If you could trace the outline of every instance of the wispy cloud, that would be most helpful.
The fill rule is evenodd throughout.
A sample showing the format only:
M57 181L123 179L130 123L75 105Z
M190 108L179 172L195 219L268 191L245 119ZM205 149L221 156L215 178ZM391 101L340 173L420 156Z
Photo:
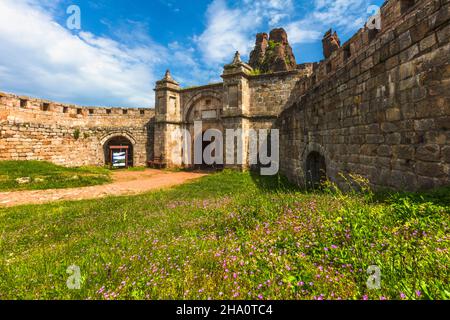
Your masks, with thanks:
M325 31L331 28L339 29L344 35L353 32L364 25L365 21L369 16L367 10L370 4L370 0L314 0L312 9L303 18L291 22L286 25L286 29L293 44L310 43L320 40Z
M251 31L255 25L260 23L260 18L253 13L245 12L244 14L241 9L229 7L225 0L214 0L207 10L207 25L206 29L196 40L206 62L213 64L222 62L232 58L232 54L237 50L244 54L248 53L251 46Z
M99 37L87 32L73 34L57 23L47 9L30 0L1 0L0 5L0 41L2 45L0 52L0 89L18 91L26 94L39 96L45 91L47 98L65 101L75 101L86 104L109 104L131 106L146 106L153 105L153 86L155 81L154 68L165 60L165 54L156 54L165 48L151 43L142 42L136 45L125 45L109 38Z
M207 22L205 31L195 39L205 61L210 64L224 63L232 59L234 52L238 50L243 56L248 55L254 44L254 35L261 30L262 27L273 26L288 18L293 6L292 0L243 0L234 2L233 5L224 0L214 0L209 7L206 14L207 18Z

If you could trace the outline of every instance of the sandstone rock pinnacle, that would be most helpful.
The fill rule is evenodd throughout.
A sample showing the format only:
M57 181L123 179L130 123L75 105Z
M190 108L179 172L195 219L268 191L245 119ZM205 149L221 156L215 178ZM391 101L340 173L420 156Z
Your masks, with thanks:
M257 33L255 47L252 53L251 51L249 64L253 69L257 69L263 73L286 71L290 71L296 69L297 63L291 47L288 41L288 37L286 31L282 28L272 29L269 36L265 33Z

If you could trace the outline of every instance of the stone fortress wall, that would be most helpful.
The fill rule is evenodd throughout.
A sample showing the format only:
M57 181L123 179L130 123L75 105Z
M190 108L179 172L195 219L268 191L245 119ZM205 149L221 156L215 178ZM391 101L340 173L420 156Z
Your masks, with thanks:
M68 166L89 165L103 165L105 161L105 145L114 137L124 137L133 144L135 165L143 165L155 158L162 159L167 166L180 166L173 154L179 154L182 145L174 133L178 129L188 129L194 141L194 121L202 121L204 129L218 129L226 136L226 129L242 129L244 134L235 145L244 155L244 164L230 167L248 168L248 130L253 129L280 129L280 172L300 185L319 182L324 175L342 186L346 185L340 175L358 174L366 177L375 186L414 190L450 184L450 25L450 0L388 0L381 9L382 30L363 28L342 46L337 35L330 30L323 38L325 60L318 63L297 64L284 29L274 29L269 34L259 33L248 64L242 61L238 52L230 64L224 66L221 83L182 89L168 71L164 78L155 84L155 109L92 108L72 106L0 93L0 160L13 159L25 160L30 159L47 160ZM76 140L74 133L79 130L79 135Z
M357 174L366 177L373 185L405 190L425 189L450 184L450 0L397 1L390 0L381 9L382 30L362 29L343 46L335 46L328 58L317 65L312 75L299 81L296 90L300 97L280 115L277 126L281 128L281 171L298 184L304 184L308 178L310 168L314 168L314 163L307 163L322 157L322 166L326 167L327 176L341 185L345 184L341 175Z
M145 165L148 157L152 157L153 143L153 133L152 120L154 116L154 109L147 109L82 107L26 97L20 97L12 94L0 93L0 160L44 160L66 166L105 165L105 145L111 139L117 137L124 137L132 143L134 148L134 165Z

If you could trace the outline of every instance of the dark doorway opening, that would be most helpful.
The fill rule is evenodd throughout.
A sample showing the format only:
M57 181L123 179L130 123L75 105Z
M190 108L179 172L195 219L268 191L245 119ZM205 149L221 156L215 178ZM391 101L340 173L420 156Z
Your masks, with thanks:
M310 153L307 157L306 162L306 179L307 187L316 189L320 188L327 179L326 166L325 158L319 153L314 151Z
M205 149L209 146L214 144L215 143L215 139L213 136L212 141L204 141L203 138L204 134L205 136L205 132L203 132L202 136L198 138L203 140L200 142L202 145L202 162L203 163L194 165L194 168L198 170L207 171L217 171L222 170L224 169L224 165L215 163L215 162L211 164L207 164L205 161L205 156L204 158L205 153ZM216 149L212 152L211 156L214 157L216 156L217 148L216 146Z
M112 166L114 161L116 161L124 156L125 156L125 167L133 167L134 163L133 154L133 145L130 140L122 136L112 138L106 142L104 147L105 161L106 165ZM124 166L118 166L119 168Z

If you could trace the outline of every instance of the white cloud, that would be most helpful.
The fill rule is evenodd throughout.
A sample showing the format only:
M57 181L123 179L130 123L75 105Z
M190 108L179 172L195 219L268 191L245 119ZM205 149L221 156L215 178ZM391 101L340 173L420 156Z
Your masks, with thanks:
M248 55L253 47L255 34L261 31L262 26L274 27L285 19L289 18L289 14L293 9L293 0L245 0L237 1L232 8L225 0L214 0L207 9L207 23L205 31L195 39L197 43L205 61L210 64L217 64L231 62L235 51L239 51L244 56Z
M205 60L210 63L218 63L226 61L227 59L231 61L235 51L239 50L243 54L247 54L251 47L251 40L249 32L252 30L253 25L258 24L259 17L250 14L245 16L240 9L233 9L227 6L226 0L214 0L212 4L208 7L207 14L207 28L196 40Z
M290 44L309 43L314 42L320 40L324 32L318 31L317 30L305 29L302 28L302 24L297 23L293 22L295 23L288 24L286 27L286 31L289 37Z
M151 43L128 46L107 38L99 37L87 32L81 32L77 35L71 33L56 22L47 9L38 5L35 0L0 0L0 42L2 46L0 53L0 90L10 91L62 101L94 105L107 105L111 104L138 107L154 105L153 90L154 82L158 79L153 74L155 66L164 61L165 48ZM52 1L43 1L46 6Z
M313 9L300 20L289 23L286 28L293 44L297 44L314 42L321 39L322 35L330 28L339 29L344 33L349 33L353 32L364 25L365 21L369 16L367 9L370 4L370 0L315 0Z

